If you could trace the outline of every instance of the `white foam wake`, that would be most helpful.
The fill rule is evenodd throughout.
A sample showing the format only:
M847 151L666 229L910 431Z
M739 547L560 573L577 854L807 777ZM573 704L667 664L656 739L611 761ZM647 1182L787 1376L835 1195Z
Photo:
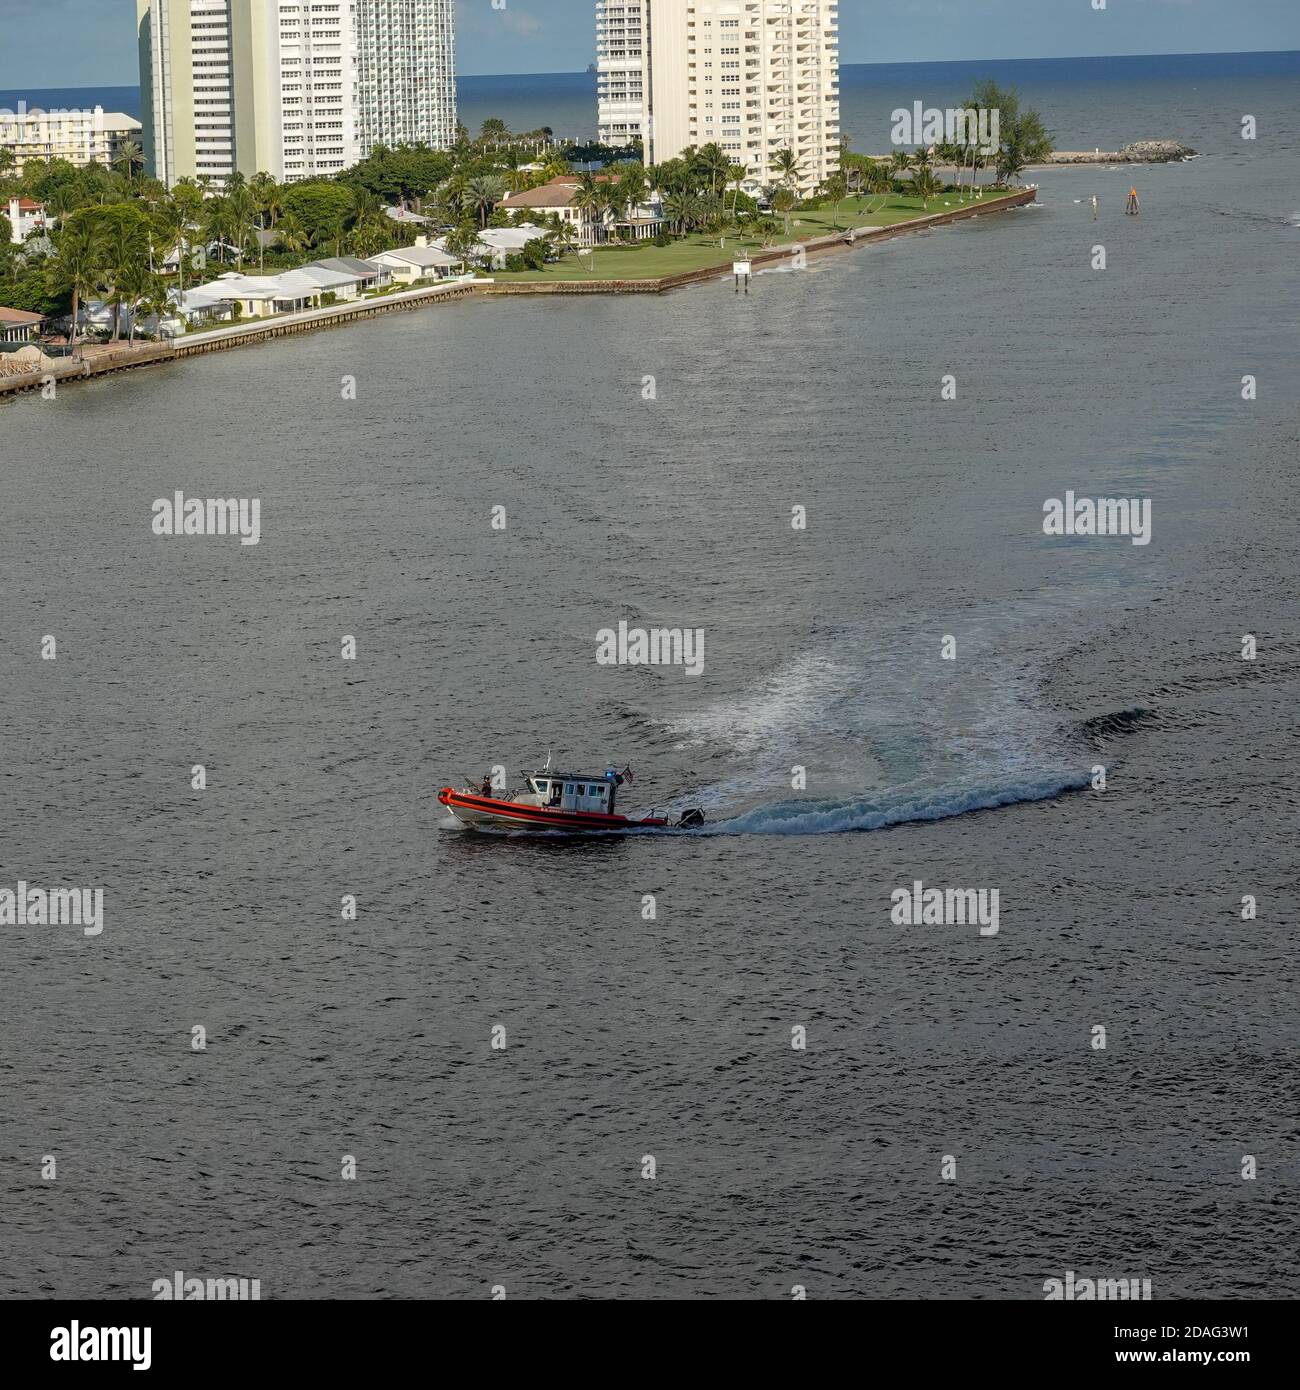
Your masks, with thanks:
M935 821L1012 804L1049 799L1089 786L1090 776L1080 771L1030 779L995 787L945 787L929 793L878 800L864 799L813 802L790 800L759 807L726 820L706 825L693 834L772 834L805 835L868 831L907 823Z

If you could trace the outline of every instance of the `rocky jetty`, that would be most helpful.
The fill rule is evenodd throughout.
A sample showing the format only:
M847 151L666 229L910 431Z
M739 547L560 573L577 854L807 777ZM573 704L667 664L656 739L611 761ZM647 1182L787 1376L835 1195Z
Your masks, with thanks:
M1052 164L1096 164L1172 162L1194 157L1197 151L1177 141L1154 139L1133 142L1114 152L1078 152L1054 151L1049 158Z

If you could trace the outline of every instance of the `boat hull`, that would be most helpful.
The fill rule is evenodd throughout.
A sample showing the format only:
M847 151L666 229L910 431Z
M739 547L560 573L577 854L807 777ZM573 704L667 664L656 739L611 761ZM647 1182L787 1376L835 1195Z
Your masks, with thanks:
M668 828L669 820L650 816L638 820L623 816L589 812L574 812L498 799L445 787L438 791L438 799L456 819L471 827L484 827L591 833L647 828Z

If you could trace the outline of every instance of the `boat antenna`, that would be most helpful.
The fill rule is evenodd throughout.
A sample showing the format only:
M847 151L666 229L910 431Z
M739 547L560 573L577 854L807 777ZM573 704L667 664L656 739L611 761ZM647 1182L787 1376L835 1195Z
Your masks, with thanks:
M552 754L550 749L548 749L548 753L544 771L549 771L550 765L551 767Z

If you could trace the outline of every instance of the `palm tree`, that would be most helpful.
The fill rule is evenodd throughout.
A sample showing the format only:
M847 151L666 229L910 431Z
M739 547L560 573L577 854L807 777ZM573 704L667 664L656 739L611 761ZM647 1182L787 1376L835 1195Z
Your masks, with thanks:
M590 172L584 172L580 177L580 182L574 194L573 206L603 229L604 213L609 204L609 196L606 190ZM595 238L599 240L599 229Z
M227 196L230 212L230 219L238 260L241 266L245 250L254 236L254 220L258 213L255 191L239 176L240 181L228 190Z
M942 184L931 168L924 164L914 172L912 178L912 189L914 194L922 199L922 212L928 212L928 201L941 191Z
M684 231L689 211L689 200L691 195L678 192L671 192L665 196L663 202L664 212L670 223L675 233L680 234Z
M507 182L497 174L479 175L469 181L466 188L465 205L478 214L481 228L485 227L491 212L507 193Z
M893 171L891 162L880 160L874 162L865 170L864 180L867 191L874 195L883 195L887 198L893 187ZM879 212L880 208L874 208L871 213Z
M793 189L786 185L782 185L775 189L771 201L774 210L783 215L786 235L788 237L791 229L790 220L790 214L798 203L798 199Z
M136 172L143 170L144 164L143 150L139 143L132 139L122 140L111 165L124 175L129 184L133 183Z
M460 216L465 210L469 194L469 179L458 169L438 187L437 194L441 199L454 213L455 220L459 220Z
M792 189L796 188L801 170L801 164L799 158L792 149L786 147L777 151L772 162L773 166L779 177L779 181Z
M81 300L95 288L105 260L103 239L97 215L88 209L69 215L59 237L58 249L49 269L49 289L56 294L70 293L72 316L69 342L75 349Z
M302 251L308 243L309 238L305 225L296 213L289 211L280 219L277 230L279 244L286 251L292 253Z
M571 253L575 253L580 243L571 223L563 222L559 229L550 234L553 244L559 252L561 257Z
M120 341L123 306L130 303L130 284L140 283L140 275L152 275L149 259L149 220L138 205L129 203L106 209L98 218L102 252L99 282L114 311L113 343Z
M160 321L169 314L172 307L165 280L161 276L152 275L145 278L143 290L134 301L131 324L131 338L133 342L137 318L156 318Z
M121 303L127 307L129 322L128 341L133 347L138 317L146 300L155 305L158 300L166 301L166 292L161 278L152 271L146 262L136 257L126 265L116 278L115 287Z
M229 238L233 237L232 213L229 199L220 196L206 200L203 210L203 235L207 241L217 243L219 260L224 264L224 257Z
M265 252L265 233L275 227L277 218L284 211L283 191L272 175L260 171L252 180L250 186L253 195L254 207L258 220L260 265L264 270Z
M77 190L68 183L60 183L46 199L47 210L55 219L60 228L64 225L68 217L82 205L81 198Z
M700 149L692 162L697 172L703 177L708 178L711 193L717 193L720 182L725 188L732 162L717 143L710 143Z
M613 207L617 218L631 220L646 201L649 193L649 185L644 167L638 161L621 166L616 184L611 187Z
M840 208L847 194L847 179L843 172L837 172L826 179L823 186L827 196L834 200L836 206L835 225L838 231L840 227Z
M737 217L738 211L738 200L742 190L742 184L749 175L749 168L743 163L736 162L729 165L727 172L727 181L734 185L734 194L732 212L733 219Z
M913 167L914 157L910 151L897 150L892 153L891 160L891 170L895 179L899 179Z

